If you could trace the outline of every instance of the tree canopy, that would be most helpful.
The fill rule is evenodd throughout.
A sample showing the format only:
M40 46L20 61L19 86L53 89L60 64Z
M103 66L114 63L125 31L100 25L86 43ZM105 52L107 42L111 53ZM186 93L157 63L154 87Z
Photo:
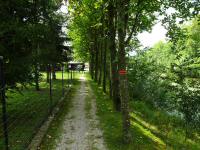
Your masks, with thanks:
M170 54L168 48L182 46L181 41L186 37L181 26L184 22L190 20L199 14L200 6L198 1L178 0L177 1L171 0L165 0L161 1L155 0L101 0L97 1L89 0L77 1L69 1L69 12L71 17L70 24L70 32L69 34L72 39L72 43L78 57L90 62L90 72L93 79L100 85L102 84L105 92L106 90L106 80L108 78L110 95L113 99L114 107L117 111L121 110L123 115L123 128L125 140L130 139L128 133L128 129L130 125L130 119L128 111L128 104L129 98L127 76L126 77L127 63L127 55L130 49L138 49L139 43L137 36L140 33L144 31L150 31L152 27L157 21L161 21L162 23L168 31L167 35L172 42L166 45L161 43L156 46L151 52L147 52L147 54L141 54L139 58L136 58L136 62L141 60L143 65L149 67L146 72L137 76L137 72L133 72L133 78L135 79L147 76L147 72L151 74L150 68L156 70L152 65L159 65L160 69L158 72L162 70L166 70L171 67L172 63L177 66L181 66L176 61L168 62L169 59L173 60L178 57L171 52L176 49L172 49ZM161 56L164 60L165 64L158 59L153 58ZM145 60L147 56L149 56L148 61ZM149 60L152 61L151 67ZM149 80L152 80L152 75Z
M34 68L33 70L35 64L45 64L57 62L60 62L62 58L61 55L63 51L63 42L67 40L62 36L62 25L65 20L63 15L58 12L63 1L56 0L52 0L48 1L44 0L33 0L29 1L25 0L11 0L9 1L0 1L0 17L1 21L0 26L0 53L4 58L6 74L6 80L7 84L13 87L18 83L24 84L33 82L34 75Z

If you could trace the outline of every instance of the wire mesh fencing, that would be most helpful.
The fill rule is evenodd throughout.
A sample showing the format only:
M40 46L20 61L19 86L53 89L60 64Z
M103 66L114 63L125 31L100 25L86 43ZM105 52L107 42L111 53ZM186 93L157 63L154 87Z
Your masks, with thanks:
M45 80L46 76L43 72L43 77L40 81L40 90L37 92L33 86L29 86L21 91L21 93L7 89L5 92L5 88L3 72L3 63L1 63L0 68L0 75L1 73L0 79L1 83L0 110L1 110L0 115L0 150L21 150L26 149L41 126L48 118L51 113L52 109L58 104L61 98L65 94L63 94L67 89L71 87L73 78L70 71L64 71L63 65L61 71L56 73L57 79L52 81L51 71L50 69L49 83Z

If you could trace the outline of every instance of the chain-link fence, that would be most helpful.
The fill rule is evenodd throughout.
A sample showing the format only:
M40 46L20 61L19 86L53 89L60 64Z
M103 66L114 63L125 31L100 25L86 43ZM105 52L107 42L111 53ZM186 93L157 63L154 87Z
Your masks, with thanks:
M49 65L50 72L49 77L49 83L43 78L41 79L40 84L40 90L36 91L33 86L29 86L20 92L7 89L5 89L5 81L3 65L3 60L1 57L0 62L0 81L1 85L0 108L1 112L0 113L0 150L22 150L27 148L31 141L34 136L43 123L47 120L48 117L51 113L52 109L56 106L66 90L72 86L73 75L72 71L67 71L63 69L65 65L62 65L61 71L57 73L58 78L56 80L52 80L51 66Z

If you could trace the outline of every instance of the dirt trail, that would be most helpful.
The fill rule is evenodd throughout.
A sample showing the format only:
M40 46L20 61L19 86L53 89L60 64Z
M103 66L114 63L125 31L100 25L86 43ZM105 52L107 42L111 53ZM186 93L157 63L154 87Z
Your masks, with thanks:
M98 118L96 115L96 104L95 100L92 95L93 95L92 91L84 77L81 77L80 80L81 84L79 89L76 93L74 98L72 100L73 106L68 114L67 116L66 114L65 120L63 126L63 130L62 134L58 140L57 141L56 150L106 150L106 146L105 146L102 134L102 131L97 127L99 127L99 123Z

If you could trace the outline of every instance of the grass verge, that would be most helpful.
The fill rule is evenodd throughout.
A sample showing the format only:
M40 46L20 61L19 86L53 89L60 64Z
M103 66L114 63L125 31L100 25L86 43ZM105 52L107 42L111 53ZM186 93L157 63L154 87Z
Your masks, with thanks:
M185 138L185 129L183 120L177 117L169 115L165 111L159 110L155 108L150 107L149 105L141 101L132 101L131 104L132 111L131 113L132 121L132 125L141 129L139 130L143 130L143 134L148 132L147 136L157 143L161 144L166 149L176 149L180 150L184 149L191 150L195 150L200 149L200 136L198 133L198 131L194 131L194 133L191 132L192 136L186 139Z
M170 150L177 149L183 150L181 149L194 150L200 149L200 139L198 134L196 134L196 138L189 139L184 142L184 128L180 127L181 120L170 116L166 113L160 110L157 110L149 106L141 101L132 101L130 106L131 108L131 134L133 138L132 142L130 144L126 144L122 142L122 121L120 112L113 111L113 106L112 102L109 97L102 92L102 88L98 86L95 82L92 81L88 74L87 78L91 86L96 97L97 105L97 114L99 117L102 129L104 133L104 138L106 143L109 150L164 150L168 149Z
M68 95L61 105L60 108L59 112L56 114L45 136L43 139L42 144L41 142L40 149L43 150L48 150L55 149L56 144L56 140L59 140L60 134L61 136L63 122L65 121L65 117L69 110L72 106L71 100L74 94L77 90L79 86L79 82L76 80L74 80L74 85L71 89ZM78 74L77 77L79 76Z
M27 89L23 89L20 93L16 91L9 91L6 93L7 97L7 103L8 123L9 145L10 149L15 150L19 150L26 149L29 144L39 128L42 124L47 118L49 114L49 110L50 106L54 107L59 101L62 96L62 83L61 78L57 77L59 78L57 80L53 80L52 85L52 94L53 92L52 102L50 102L49 93L49 84L45 82L45 78L44 76L41 80L40 85L40 91L36 91L34 87L29 85ZM0 149L3 150L4 148L4 141L2 127L2 121L0 121ZM1 111L0 112L0 116L2 119L2 115ZM57 73L59 77L61 73ZM67 80L64 80L66 85ZM1 110L1 105L0 106L0 110Z

